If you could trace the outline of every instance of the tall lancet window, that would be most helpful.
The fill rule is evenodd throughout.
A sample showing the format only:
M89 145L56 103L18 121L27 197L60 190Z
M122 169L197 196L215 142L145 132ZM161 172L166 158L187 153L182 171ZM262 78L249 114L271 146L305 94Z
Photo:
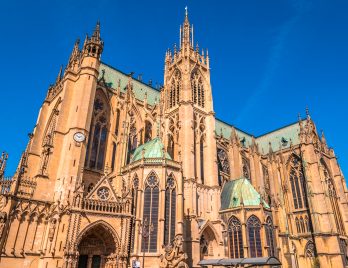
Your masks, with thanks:
M196 70L192 72L191 77L191 83L192 95L192 99L193 103L203 108L205 107L205 94L203 82L202 77L199 75L197 70Z
M91 125L86 158L85 167L99 170L103 170L104 166L107 136L108 128L108 124L109 108L106 103L103 97L97 94L94 104L94 108Z
M143 218L143 224L148 223L145 227L150 228L146 231L149 233L149 237L144 237L142 241L142 252L157 252L157 247L158 225L159 201L159 182L156 175L153 171L148 177L145 183L144 197Z
M248 235L249 243L249 257L253 258L258 257L262 257L262 253L261 236L260 234L261 230L261 223L259 219L255 216L253 215L248 219L247 224Z
M273 222L271 217L268 217L266 221L265 229L267 245L268 247L268 252L270 257L273 256L275 256L275 242L274 231Z
M167 101L167 107L170 108L174 107L177 105L178 105L180 99L181 81L181 74L179 70L175 70L174 74L170 83L170 87L168 92Z
M242 226L240 221L234 216L232 216L229 221L228 226L228 232L230 258L244 258L243 240L242 235Z
M174 178L171 174L167 179L167 183L165 193L165 216L164 245L168 245L171 244L174 239L175 234L176 216L176 190Z
M339 209L338 202L338 197L336 193L335 186L326 164L324 160L322 158L321 160L321 165L323 169L327 191L330 201L334 217L338 232L342 235L345 233L344 228L342 221L342 217Z
M290 167L290 182L293 200L295 210L296 209L301 209L305 207L306 207L305 196L306 196L304 184L304 178L302 166L301 161L297 156L293 155L291 158Z

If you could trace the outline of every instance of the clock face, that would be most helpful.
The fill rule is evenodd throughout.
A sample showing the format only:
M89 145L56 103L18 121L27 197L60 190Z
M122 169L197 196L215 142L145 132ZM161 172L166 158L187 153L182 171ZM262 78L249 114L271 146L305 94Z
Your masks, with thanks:
M78 142L83 142L85 139L85 135L83 133L79 132L78 132L74 134L74 140Z

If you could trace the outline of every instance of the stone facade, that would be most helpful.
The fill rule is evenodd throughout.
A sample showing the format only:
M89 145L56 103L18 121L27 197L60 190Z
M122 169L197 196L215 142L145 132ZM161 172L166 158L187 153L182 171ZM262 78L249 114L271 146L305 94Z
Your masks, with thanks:
M133 261L139 261L145 267L199 267L199 262L206 259L276 257L281 261L283 267L347 267L348 195L346 184L333 150L328 147L324 135L319 136L315 125L308 112L305 118L295 123L258 137L249 134L217 119L213 108L208 51L200 53L199 48L193 46L193 29L186 14L180 30L180 45L165 54L164 86L159 89L123 73L101 62L100 58L104 47L98 23L92 36L86 38L82 47L76 42L65 70L60 71L54 85L50 87L39 113L37 122L14 176L10 178L4 177L7 154L1 156L0 171L0 267L130 267Z

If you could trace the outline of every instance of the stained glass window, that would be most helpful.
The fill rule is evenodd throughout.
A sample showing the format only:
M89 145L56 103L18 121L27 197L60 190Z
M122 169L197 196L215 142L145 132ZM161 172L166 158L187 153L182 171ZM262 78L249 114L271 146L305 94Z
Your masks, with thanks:
M274 230L273 223L271 217L268 217L266 221L265 229L266 233L266 239L268 248L269 256L275 256L275 243Z
M149 236L147 238L143 238L142 249L143 252L157 252L158 217L159 205L159 192L158 179L156 175L152 172L147 179L144 194L143 220L143 222L147 221L149 222L149 226L153 225L153 230L149 232Z
M248 219L247 224L248 235L249 243L249 254L251 258L258 257L262 257L262 253L261 236L260 234L261 230L261 223L259 219L257 217L253 215Z
M229 247L230 257L233 258L244 258L243 240L242 235L242 227L240 222L236 217L232 216L229 221L228 228Z
M300 160L297 156L293 156L291 160L290 167L290 182L293 199L294 207L296 209L300 209L306 207L306 204L304 199L305 197L304 178L301 161Z
M94 108L91 125L87 149L86 156L85 166L92 169L103 170L104 166L104 161L105 157L107 136L108 128L107 130L108 114L108 109L102 97L97 95L94 104Z
M167 180L167 183L165 193L165 220L164 241L164 245L167 245L173 242L175 236L176 214L176 191L174 178L170 175Z

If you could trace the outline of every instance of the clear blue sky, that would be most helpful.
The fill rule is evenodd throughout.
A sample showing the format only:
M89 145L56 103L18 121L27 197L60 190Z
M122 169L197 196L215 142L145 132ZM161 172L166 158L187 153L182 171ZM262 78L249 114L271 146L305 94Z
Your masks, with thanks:
M344 173L348 174L348 126L347 122L348 110L348 1L328 0L265 0L203 1L85 1L13 1L1 1L0 9L1 39L0 45L1 59L1 92L0 105L2 112L0 138L0 149L9 152L8 175L13 173L27 142L27 134L33 130L39 109L45 97L49 84L53 83L61 64L66 64L76 38L84 39L86 32L91 33L96 21L100 18L102 37L105 42L103 61L125 72L143 73L143 79L163 83L164 51L179 40L179 24L183 21L185 5L189 7L189 18L195 29L195 39L202 48L208 48L211 61L211 78L216 116L256 136L296 121L299 112L304 116L307 104L319 130L324 129L329 145L334 148Z

